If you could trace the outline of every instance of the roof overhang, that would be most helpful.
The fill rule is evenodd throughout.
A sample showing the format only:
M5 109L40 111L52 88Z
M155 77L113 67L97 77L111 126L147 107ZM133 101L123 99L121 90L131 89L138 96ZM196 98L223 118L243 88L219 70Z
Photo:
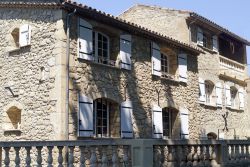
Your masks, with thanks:
M196 13L193 12L191 13L190 14L189 20L190 18L192 21L201 22L203 25L204 23L209 26L210 26L210 28L214 29L220 32L220 33L224 33L240 42L241 42L249 46L250 46L250 42L247 40L241 37L226 29L222 27L208 19Z
M177 40L167 36L154 31L148 29L139 25L135 24L114 16L106 13L81 4L77 4L76 2L67 1L63 3L64 9L68 11L74 11L76 8L76 14L77 14L86 18L94 19L95 20L99 22L107 24L111 26L116 27L124 31L131 33L131 34L140 35L153 40L159 40L168 44L190 52L197 56L201 53L203 53L203 51L197 47L195 47Z

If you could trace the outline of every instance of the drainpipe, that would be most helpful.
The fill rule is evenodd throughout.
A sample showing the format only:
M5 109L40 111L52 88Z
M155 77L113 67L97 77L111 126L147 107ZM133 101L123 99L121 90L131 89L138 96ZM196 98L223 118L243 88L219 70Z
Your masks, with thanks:
M65 133L65 139L68 140L69 140L69 66L70 50L70 31L71 19L70 21L71 16L72 16L76 13L76 9L72 12L67 14L67 38L66 55L66 111L65 115L66 113L66 117L65 126L66 126Z

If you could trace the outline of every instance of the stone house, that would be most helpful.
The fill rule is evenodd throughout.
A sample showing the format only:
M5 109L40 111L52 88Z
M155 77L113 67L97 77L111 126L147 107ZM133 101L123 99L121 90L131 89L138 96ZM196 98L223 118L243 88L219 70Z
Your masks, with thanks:
M153 6L137 5L132 7L120 15L121 18L133 23L138 24L147 28L165 35L169 36L193 46L199 47L203 52L198 57L199 96L197 100L198 104L195 118L197 133L195 138L202 138L207 136L221 138L225 139L240 138L242 139L249 135L249 112L247 106L247 95L246 88L248 75L247 74L247 61L246 46L250 46L250 42L244 39L204 17L203 17L196 13L188 11L169 9Z
M205 39L203 34L202 46L197 46L189 40L188 26L183 23L203 26L204 19L194 22L192 17L186 20L186 12L180 12L183 17L178 17L183 26L164 27L165 24L158 27L173 29L183 28L183 33L167 34L165 30L160 30L141 23L132 23L124 20L96 10L86 6L69 1L55 0L51 1L41 0L32 1L16 0L2 0L0 4L0 87L0 112L1 116L0 135L0 140L64 140L116 138L147 138L197 139L218 133L217 129L224 129L224 120L222 115L228 116L228 132L225 131L225 138L234 137L230 128L234 128L240 138L250 135L246 128L249 124L245 96L246 58L245 45L250 43L229 32L222 31L209 22L210 29L206 31L216 32L217 37L221 32L225 36L221 40L232 39L235 50L231 57L220 56L219 53L229 52L226 44L222 50L215 51L205 45ZM129 20L128 11L122 16ZM235 54L241 58L232 61ZM230 70L232 63L237 71ZM234 98L231 89L235 92ZM194 40L195 34L191 35ZM240 121L242 125L236 124ZM220 40L216 41L220 45Z

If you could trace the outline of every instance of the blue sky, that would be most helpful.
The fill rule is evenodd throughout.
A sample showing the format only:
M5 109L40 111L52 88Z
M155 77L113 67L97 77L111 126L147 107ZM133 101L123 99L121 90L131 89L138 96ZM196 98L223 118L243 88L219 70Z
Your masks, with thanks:
M162 7L194 11L195 12L213 21L227 29L246 39L250 40L250 0L237 0L239 1L231 0L105 0L76 0L79 2L100 10L114 15L118 15L130 7L136 4L156 5ZM247 48L248 56L248 64L250 64L250 47ZM248 66L249 70L250 72L250 66Z

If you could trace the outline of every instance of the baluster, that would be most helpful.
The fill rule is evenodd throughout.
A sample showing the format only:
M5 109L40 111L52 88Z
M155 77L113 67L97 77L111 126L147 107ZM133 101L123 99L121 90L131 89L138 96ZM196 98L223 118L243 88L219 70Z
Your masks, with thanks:
M241 165L244 166L245 160L244 149L244 145L240 145L240 159L239 160Z
M204 146L202 145L199 146L198 154L198 158L199 162L198 161L198 166L202 167L205 166L204 157Z
M69 160L68 165L69 167L73 167L74 165L73 166L74 162L74 146L69 146Z
M175 148L174 147L176 146L169 146L168 149L169 147L168 156L168 166L172 167L173 165L173 167L177 165L176 159L175 154L176 156L175 152Z
M231 149L231 153L230 160L231 158L230 164L232 164L232 166L235 162L235 152L234 145L230 145Z
M19 167L20 167L20 154L19 156L20 147L14 147L16 155L15 158L15 163L16 165L14 166ZM0 166L1 166L1 165L0 164Z
M198 152L198 147L196 144L194 147L193 163L193 167L197 167L198 165L198 155L197 150Z
M36 147L37 151L37 167L42 167L42 158L41 151L43 147L42 146L38 146Z
M239 145L237 145L239 144L235 145L235 163L238 164L240 163L240 156L239 149Z
M107 147L103 146L105 147L102 147L102 154L101 163L102 163L101 167L108 167L108 163L107 152Z
M95 147L91 147L91 152L90 163L90 167L96 167L97 166L96 162L97 160L96 156Z
M118 159L117 150L117 146L113 146L112 149L112 165L113 163L112 167L118 167Z
M58 167L63 167L63 158L62 151L64 147L62 146L57 146L59 152L57 153L59 154L58 157Z
M153 156L154 162L154 166L156 167L160 167L162 165L161 162L161 148L159 146L155 146L154 149L154 158Z
M25 147L26 151L26 167L30 167L31 161L30 153L31 147Z
M47 146L48 150L48 157L47 161L48 163L48 167L53 167L52 162L53 164L53 159L52 154L53 146Z
M84 153L85 147L84 146L80 146L80 154L81 152L80 159L80 167L85 167L85 158Z
M211 165L213 166L217 166L218 165L217 161L217 157L216 152L217 152L216 149L217 149L215 145L212 145L211 148Z
M129 166L129 162L128 149L129 149L128 146L123 146L123 167L128 167Z
M242 160L243 166L247 166L247 160L246 149L246 145L242 145L241 148Z
M247 165L250 165L250 158L249 149L249 145L246 144L246 157Z
M10 162L9 153L10 147L4 147L5 154L5 158L4 161L5 167L9 167Z
M205 156L204 154L205 160L205 167L211 167L210 158L209 145L206 145L205 148Z
M180 167L186 167L187 166L186 162L187 158L187 147L183 145L181 146L180 147Z
M193 163L192 162L193 158L191 157L193 156L192 151L192 146L188 146L188 150L187 159L187 167L192 167Z
M167 166L168 165L168 152L169 151L167 146L163 146L163 157L161 156L163 158L163 166ZM161 159L161 158L160 158ZM161 161L161 160L160 161Z

